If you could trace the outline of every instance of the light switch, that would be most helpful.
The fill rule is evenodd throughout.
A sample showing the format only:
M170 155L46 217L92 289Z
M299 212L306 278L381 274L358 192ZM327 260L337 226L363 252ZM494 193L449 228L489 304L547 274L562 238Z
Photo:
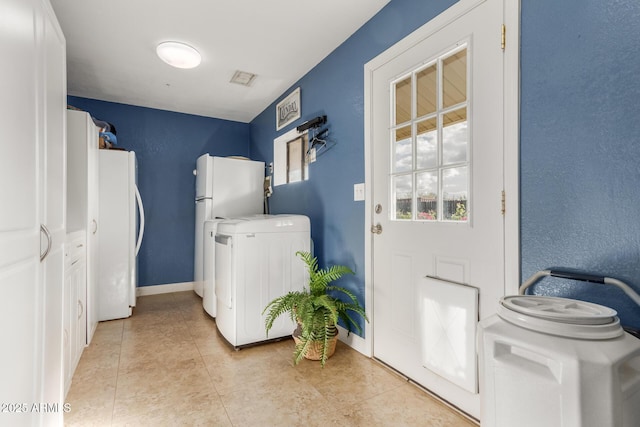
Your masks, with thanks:
M357 183L359 184L354 184L354 201L364 201L365 199L365 184L363 183Z

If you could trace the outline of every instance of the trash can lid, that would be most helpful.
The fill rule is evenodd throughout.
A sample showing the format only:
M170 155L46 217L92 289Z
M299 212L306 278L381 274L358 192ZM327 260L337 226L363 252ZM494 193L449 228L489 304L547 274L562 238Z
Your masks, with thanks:
M504 319L521 327L555 335L585 339L605 339L621 336L624 332L619 322L616 311L608 307L584 301L563 298L532 295L518 295L501 298L498 315Z

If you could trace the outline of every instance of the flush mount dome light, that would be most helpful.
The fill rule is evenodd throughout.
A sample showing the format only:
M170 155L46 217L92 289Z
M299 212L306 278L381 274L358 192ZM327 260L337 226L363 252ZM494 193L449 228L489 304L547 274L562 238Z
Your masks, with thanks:
M188 69L196 67L201 63L201 56L197 50L190 46L179 42L168 41L159 44L156 49L157 54L163 61L172 66L179 68Z

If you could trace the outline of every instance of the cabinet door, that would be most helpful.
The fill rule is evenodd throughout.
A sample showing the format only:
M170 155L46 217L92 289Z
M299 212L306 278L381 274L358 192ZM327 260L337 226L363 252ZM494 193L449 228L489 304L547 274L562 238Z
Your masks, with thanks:
M40 278L40 217L39 144L37 131L36 82L36 37L35 30L36 0L2 0L0 4L0 51L5 58L11 58L11 66L3 66L0 82L0 126L3 136L0 145L0 198L2 205L0 212L0 329L2 333L3 349L0 353L0 402L40 402L40 380L42 369L42 320L41 306L38 302L43 290ZM21 425L37 419L38 414L15 414L2 414L3 423Z
M99 200L98 193L98 129L95 125L89 113L83 111L67 110L67 117L67 230L74 230L83 229L87 231L86 243L87 271L87 303L86 310L88 322L86 344L89 343L97 325L97 257L99 228L98 207Z
M48 0L42 0L43 15L42 19L41 66L37 68L43 72L43 117L39 127L43 131L42 172L44 195L44 202L41 206L42 217L50 235L50 249L43 263L44 299L43 297L45 321L43 325L44 339L44 370L42 378L42 395L38 401L61 405L63 400L63 318L64 248L66 236L66 137L65 133L66 113L66 95L65 40ZM58 424L62 422L62 411L41 413L44 424Z
M12 66L3 68L0 83L0 125L3 130L3 139L0 145L0 199L6 208L0 210L0 323L6 348L0 354L0 402L34 404L40 403L61 404L63 391L62 347L63 339L62 297L65 226L65 169L64 106L66 101L65 52L64 38L47 0L3 0L0 4L0 53L11 58ZM43 424L61 424L62 412L44 415L36 411L22 413L3 414L3 421L13 425L36 424L41 416ZM48 254L42 263L39 256L47 247ZM51 238L41 238L46 227Z
M79 361L87 342L87 303L86 299L87 291L87 279L86 260L85 256L78 258L75 268L74 275L76 278L75 282L77 287L76 296L76 317L77 331L75 348L76 360L76 366Z
M74 322L71 321L75 318L72 312L72 307L74 307L74 296L72 291L73 279L69 266L70 264L68 261L65 265L64 298L63 315L63 323L64 327L63 336L63 360L64 382L64 396L66 397L70 387L73 374L73 359L72 340ZM69 254L67 249L66 257L68 258Z
M99 204L99 162L98 139L98 130L93 123L92 119L89 117L87 137L87 155L88 153L87 164L88 194L87 193L88 215L87 240L87 258L86 262L87 276L87 298L86 305L87 327L87 345L89 344L97 326L98 320L98 307L97 290L98 277L97 273L98 269L98 242L100 233Z
M64 366L65 396L68 391L73 376L86 342L86 320L85 311L86 279L86 240L86 236L83 230L69 234L65 246L65 271L63 316L64 322Z
M87 330L81 326L81 319L85 319L83 315L84 309L83 305L84 303L82 295L86 280L84 276L87 272L84 268L84 259L81 259L77 253L72 255L68 268L66 272L66 277L69 282L69 293L67 297L69 306L68 308L70 320L69 326L70 352L70 363L68 377L72 378L84 347L85 337L82 332Z

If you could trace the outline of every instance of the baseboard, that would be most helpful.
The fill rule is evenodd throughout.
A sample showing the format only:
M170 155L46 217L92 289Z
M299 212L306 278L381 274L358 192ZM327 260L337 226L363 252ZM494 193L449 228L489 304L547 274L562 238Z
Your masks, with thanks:
M136 296L144 296L161 294L168 293L186 291L193 290L194 288L193 282L183 282L181 283L175 283L169 284L157 285L138 287L136 290Z
M193 291L194 287L194 282L184 282L182 283L177 283L139 287L137 288L136 292L137 296L145 296L184 291ZM348 334L348 330L338 325L338 328L340 332L339 337L340 341L341 341L355 350L368 357L371 357L371 353L367 341L363 338L354 333Z
M368 357L371 357L371 355L367 341L363 338L354 333L348 334L348 330L339 325L338 324L338 328L340 332L339 336L339 340L341 341L355 350Z

